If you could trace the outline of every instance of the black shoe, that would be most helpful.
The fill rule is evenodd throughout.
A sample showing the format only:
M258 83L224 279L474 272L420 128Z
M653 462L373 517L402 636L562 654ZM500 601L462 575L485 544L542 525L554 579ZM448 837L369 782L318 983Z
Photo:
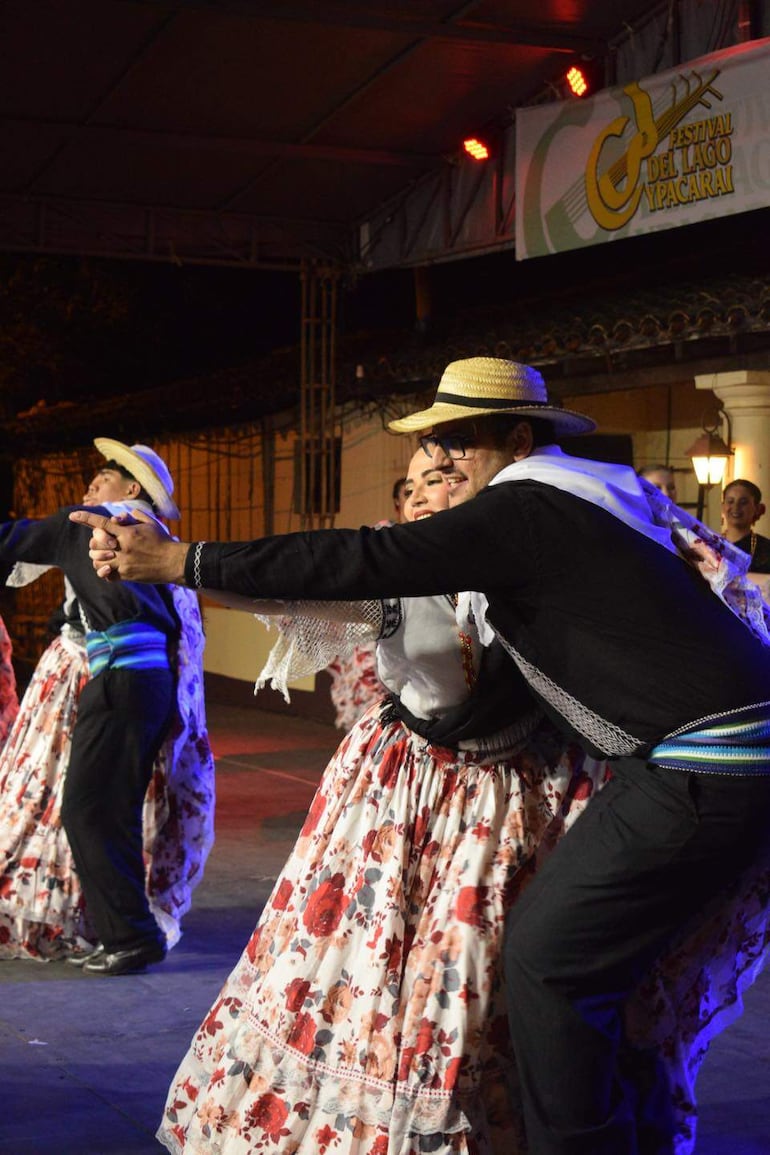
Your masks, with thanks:
M104 948L83 964L83 973L94 974L117 975L142 972L149 964L162 962L166 955L166 943L148 942L132 948L108 952Z
M84 950L77 950L73 952L65 958L65 962L76 967L82 967L88 962L103 954L105 950L103 943L99 943L95 946Z

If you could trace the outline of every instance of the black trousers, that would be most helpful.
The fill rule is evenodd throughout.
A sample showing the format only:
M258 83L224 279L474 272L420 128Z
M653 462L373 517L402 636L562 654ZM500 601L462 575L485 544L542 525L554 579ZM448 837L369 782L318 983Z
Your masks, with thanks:
M648 1102L643 1123L636 1091L624 1073L622 1004L646 969L681 925L746 868L770 835L770 778L733 778L668 771L636 760L626 760L554 851L510 913L503 947L510 1026L520 1075L529 1148L534 1155L630 1155L671 1152L670 1120L651 1116Z
M108 952L163 939L146 898L142 838L142 809L155 758L171 721L174 699L174 678L169 670L143 670L107 669L86 684L80 698L60 813L80 879L89 917Z

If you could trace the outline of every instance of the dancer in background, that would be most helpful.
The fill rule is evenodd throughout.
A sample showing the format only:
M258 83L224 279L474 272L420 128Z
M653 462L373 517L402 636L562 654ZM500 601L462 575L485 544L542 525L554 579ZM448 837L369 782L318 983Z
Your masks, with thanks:
M673 502L677 501L676 481L674 471L671 467L664 465L647 465L638 470L638 476L644 478L667 496Z
M359 644L348 648L344 655L334 655L326 669L331 678L330 696L335 710L335 728L347 732L370 706L380 700L384 692L384 688L376 673L375 643L369 639L362 639ZM407 478L401 477L393 484L392 497L397 523L407 520L404 515L407 484ZM381 529L394 523L385 519L374 524L373 528Z
M4 621L0 617L0 752L5 744L19 710L16 679L12 659L12 645Z
M392 496L396 523L403 523L406 519L404 515L404 505L406 497L405 491L407 482L407 477L400 477L393 483Z
M6 748L0 756L0 958L52 959L86 955L97 946L98 935L91 919L60 812L81 692L89 680L85 628L72 584L65 578L64 620L58 635L47 648L36 666ZM175 588L170 592L178 625L172 658L177 697L170 727L157 756L143 804L142 824L147 900L168 949L180 939L180 919L189 908L193 889L199 881L213 840L214 766L206 729L202 660L204 641L197 597L192 591ZM150 510L150 501L137 495L138 482L120 471L127 465L137 471L144 467L157 475L155 493L166 514L172 513L160 483L171 490L171 483L162 472L160 459L145 447L98 440L97 447L112 459L97 473L82 501L88 507L116 499L125 510ZM44 568L20 563L13 569L12 585L34 579Z
M723 534L728 541L750 556L749 573L770 575L770 539L753 531L753 525L765 512L761 491L753 482L742 479L735 479L724 488L722 500L722 512Z
M335 713L334 724L337 729L347 732L363 713L373 704L382 699L383 687L377 675L373 644L363 643L345 655L335 655L326 668L331 679L330 694Z

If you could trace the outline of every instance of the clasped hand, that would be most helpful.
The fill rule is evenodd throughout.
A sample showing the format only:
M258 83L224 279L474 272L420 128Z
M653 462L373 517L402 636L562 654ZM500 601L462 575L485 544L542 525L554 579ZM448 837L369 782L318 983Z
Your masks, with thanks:
M123 580L143 582L184 584L184 564L189 544L174 541L165 529L155 518L140 511L113 517L78 509L69 514L70 521L92 528L92 535L89 544L89 554L97 575L107 580Z

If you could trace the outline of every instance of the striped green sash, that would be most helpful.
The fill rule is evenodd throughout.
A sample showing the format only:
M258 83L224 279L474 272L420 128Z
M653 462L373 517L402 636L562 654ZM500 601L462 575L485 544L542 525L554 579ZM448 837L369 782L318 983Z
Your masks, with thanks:
M103 631L89 631L86 636L86 650L91 675L95 676L106 669L138 669L169 668L168 639L164 633L142 622L125 622L114 625Z
M668 768L722 775L770 775L770 703L765 702L746 707L710 720L710 725L690 730L685 729L667 737L653 749L648 760Z

